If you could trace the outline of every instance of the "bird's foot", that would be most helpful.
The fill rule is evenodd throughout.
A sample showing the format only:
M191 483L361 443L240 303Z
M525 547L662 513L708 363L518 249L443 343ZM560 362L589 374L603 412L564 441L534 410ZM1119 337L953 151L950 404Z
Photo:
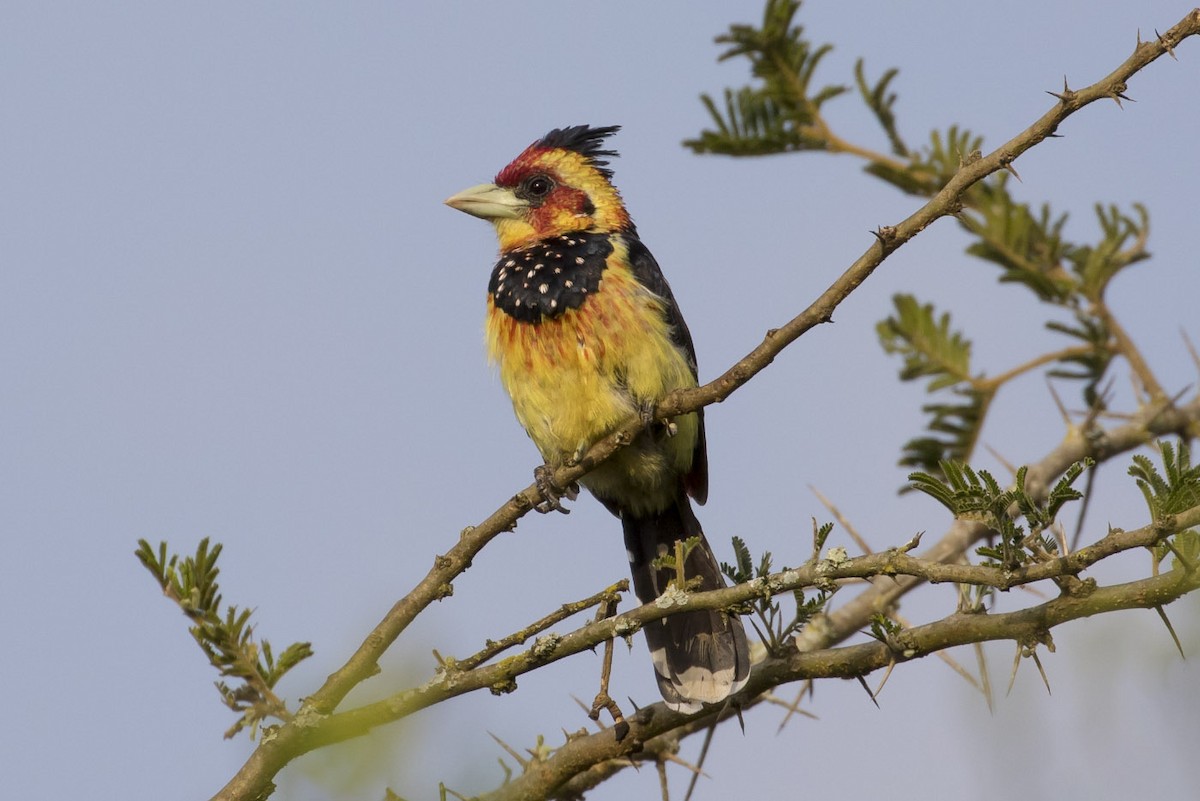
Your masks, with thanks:
M657 422L654 415L655 409L657 404L651 400L647 400L639 403L638 408L639 417L643 426L648 429L652 427Z
M640 419L645 429L655 434L659 429L668 437L673 437L678 433L678 428L674 421L655 417L655 410L657 405L656 401L645 401L640 403L638 409Z
M547 465L539 465L534 472L535 483L544 499L533 507L538 512L544 514L556 511L567 515L571 512L561 504L563 499L572 501L577 498L579 490L577 482L571 482L565 487L558 486L553 479L553 468Z

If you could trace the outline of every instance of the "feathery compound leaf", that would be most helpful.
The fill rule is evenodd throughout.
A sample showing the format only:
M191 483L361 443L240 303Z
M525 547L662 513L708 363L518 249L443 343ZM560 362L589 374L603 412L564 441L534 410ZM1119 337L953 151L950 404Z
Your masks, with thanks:
M266 676L268 686L273 688L282 677L294 667L304 660L314 655L311 644L306 642L299 642L289 645L273 664L268 664ZM269 644L264 641L264 652L269 648Z
M173 558L168 555L166 542L160 542L158 552L144 539L139 539L135 555L147 570L152 574L162 590L166 593L171 583L170 578L174 564Z
M923 492L944 506L954 515L958 515L958 506L953 488L941 478L924 472L915 472L908 475L908 479L913 489Z
M1180 440L1177 451L1169 441L1158 442L1162 455L1163 473L1160 473L1149 458L1140 454L1133 456L1133 464L1128 471L1135 479L1144 496L1153 519L1158 520L1200 505L1200 465L1192 466L1190 456L1190 450L1186 441Z
M1163 469L1161 474L1149 458L1140 454L1134 456L1129 472L1135 479L1146 501L1153 519L1157 521L1200 505L1200 465L1192 466L1187 442L1181 439L1177 450L1170 442L1162 441L1158 443L1162 455ZM1200 534L1194 528L1177 533L1153 548L1155 563L1159 563L1169 554L1175 554L1174 566L1193 569L1200 560Z
M720 563L721 570L733 583L738 584L748 582L755 577L754 568L751 554L744 540L736 535L731 538L735 559L735 564ZM769 559L769 553L764 558Z
M710 95L702 95L701 99L717 127L717 131L705 130L697 140L688 140L684 144L695 152L734 156L760 156L805 150L824 149L824 140L814 136L802 126L793 125L796 116L795 112L781 105L775 95L762 88L744 87L736 91L727 88L724 93L724 111L719 110Z
M893 297L895 313L877 325L877 333L884 351L903 356L900 378L905 382L928 377L927 391L931 393L950 391L954 400L925 404L921 409L931 417L927 427L931 434L912 439L904 445L900 465L930 472L940 471L942 462L966 460L977 442L987 406L995 392L975 389L970 370L971 342L959 331L952 330L949 313L936 316L932 304L921 305L912 295L900 294Z
M790 620L785 615L777 598L768 595L747 601L737 612L753 616L750 621L762 639L768 651L775 655L781 655L788 649L785 641L796 629L803 625L822 608L830 594L821 592L815 599L806 601L802 590L794 590L793 595L797 608ZM772 574L773 555L768 551L761 555L758 565L754 566L751 554L745 543L739 536L732 537L736 566L720 563L720 570L735 583L743 583L756 579L764 578ZM833 524L827 524L830 531Z
M1036 216L1028 204L1016 202L1007 190L1008 176L1002 173L993 180L980 184L972 198L974 212L960 215L960 223L979 239L967 248L967 253L1000 266L1003 271L1000 277L1001 282L1022 284L1034 292L1041 300L1064 305L1078 288L1077 280L1065 270L1064 260L1070 257L1073 247L1062 239L1062 230L1068 217L1065 213L1055 218L1046 203Z
M814 519L814 553L819 554L824 548L830 534L832 533L834 524L828 521L817 526Z
M1003 566L1011 568L1044 558L1058 551L1056 540L1042 534L1053 525L1058 512L1066 502L1082 498L1082 494L1072 488L1072 484L1093 462L1089 459L1071 466L1043 501L1036 500L1025 489L1027 467L1018 468L1013 487L1004 489L987 470L975 470L965 463L944 462L939 466L943 479L927 473L913 473L909 477L912 487L928 495L949 509L957 518L978 522L999 533L999 544L980 547L976 553ZM1024 518L1029 528L1030 535L1015 521L1016 513Z
M892 297L896 313L877 325L877 332L882 346L887 353L903 355L904 363L900 373L901 380L908 381L923 377L932 378L927 388L931 392L970 380L970 362L971 344L961 332L950 330L950 314L944 313L936 319L932 304L921 305L913 295L898 294Z
M967 517L988 522L985 514L997 507L1007 509L1016 499L1000 489L999 485L987 471L976 471L966 463L946 460L939 465L940 472L944 478L940 479L935 476L923 473L913 473L908 477L914 488L924 492L947 507L957 517Z
M1107 325L1102 319L1082 310L1075 310L1076 326L1054 321L1045 323L1048 329L1079 340L1081 344L1088 346L1089 350L1082 353L1072 353L1062 357L1057 362L1060 366L1049 371L1048 376L1086 382L1083 389L1083 398L1088 408L1103 408L1105 402L1101 396L1100 385L1115 355L1115 349L1110 345L1111 334Z
M925 404L921 410L931 417L927 426L931 434L940 436L925 436L912 439L903 446L903 454L898 463L902 466L937 468L942 460L962 460L970 457L978 440L991 395L968 388L952 388L951 392L962 401Z
M1052 524L1060 510L1066 503L1083 499L1083 493L1073 487L1074 483L1084 471L1093 467L1096 461L1089 457L1071 465L1051 490L1042 505L1046 517L1041 527L1045 528ZM1017 477L1018 485L1024 486L1024 467Z
M928 197L939 191L958 171L962 165L977 157L983 140L966 129L951 126L944 135L937 130L931 131L930 144L919 152L912 152L900 141L893 141L893 149L902 146L910 163L901 170L882 161L874 161L865 167L866 172L879 178L909 194ZM877 101L873 96L877 89L882 95L893 73L888 72L874 89L869 90L872 96L867 102L887 130L892 98L886 101ZM871 104L875 102L887 102L882 118ZM861 94L866 92L865 82L855 70ZM979 188L979 184L968 192L967 199L972 198Z
M874 115L887 136L894 154L903 158L909 157L909 149L897 131L895 115L892 110L897 98L897 94L888 91L890 83L898 74L899 70L895 68L888 69L876 84L869 85L865 76L864 60L860 57L855 64L854 72L856 85L863 100Z
M1124 268L1149 257L1145 249L1149 233L1148 213L1142 204L1133 204L1137 219L1123 213L1114 205L1104 206L1096 203L1095 212L1102 231L1102 237L1098 243L1092 246L1078 246L1070 250L1068 257L1074 272L1079 278L1081 292L1088 301L1100 301L1110 281Z
M1173 553L1177 556L1173 561L1173 569L1193 569L1200 561L1200 533L1193 529L1179 532L1170 539L1169 548L1163 548L1164 551ZM1158 557L1160 562L1163 557Z
M724 110L707 93L700 97L713 121L716 130L703 130L698 138L685 141L684 145L695 152L739 156L758 156L806 150L822 150L828 147L827 133L815 124L821 105L847 91L848 87L830 84L814 92L809 88L817 66L831 48L828 44L815 48L803 36L803 27L791 24L801 4L795 0L768 0L761 26L732 25L727 33L716 38L716 43L730 46L718 56L720 61L743 56L751 62L752 73L760 84L724 91Z
M1135 477L1138 486L1142 493L1153 518L1157 519L1161 516L1158 509L1157 496L1169 494L1169 487L1167 483L1158 472L1149 457L1141 454L1137 454L1132 457L1133 463L1128 470L1129 475Z
M157 553L145 540L140 540L135 555L157 580L164 593L176 603L192 622L189 631L202 651L221 676L239 680L233 687L220 680L216 684L222 699L230 709L240 714L240 719L225 733L228 738L248 727L253 735L264 720L273 717L285 720L291 717L284 703L271 690L286 672L313 653L309 643L295 643L289 646L276 662L269 642L255 639L250 610L231 605L221 614L221 597L217 580L220 572L217 563L223 547L218 543L211 547L205 537L198 545L194 555L184 558L168 554L166 542L160 543Z

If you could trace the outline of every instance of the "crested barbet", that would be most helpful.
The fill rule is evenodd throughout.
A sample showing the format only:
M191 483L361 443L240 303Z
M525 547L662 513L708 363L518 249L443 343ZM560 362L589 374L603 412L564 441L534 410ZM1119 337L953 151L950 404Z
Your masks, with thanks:
M688 498L703 504L709 491L703 409L665 421L653 421L648 412L673 389L697 387L697 367L692 339L673 294L653 256L642 242L615 186L607 159L618 155L604 144L620 127L573 126L550 131L500 171L492 183L473 187L448 198L447 205L493 223L501 252L488 283L486 345L518 418L547 464L535 474L545 498L541 511L559 508L563 491L550 480L552 469L570 462L634 415L642 415L647 424L632 442L579 481L621 521L636 594L643 604L656 601L681 574L687 591L713 590L726 585ZM741 620L723 610L681 612L647 624L644 630L662 697L676 711L693 712L722 701L745 685L749 671L749 649ZM668 558L677 554L686 553L682 571ZM676 542L694 542L677 550Z

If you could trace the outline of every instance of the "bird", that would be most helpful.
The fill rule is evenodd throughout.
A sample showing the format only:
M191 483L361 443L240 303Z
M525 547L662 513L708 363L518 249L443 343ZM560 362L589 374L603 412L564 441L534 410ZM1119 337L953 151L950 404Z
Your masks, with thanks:
M520 422L546 462L534 474L545 498L538 511L561 510L562 495L574 500L572 489L553 486L552 469L576 461L590 445L639 413L646 425L630 443L579 480L621 522L635 593L643 605L657 600L681 574L670 557L683 554L684 591L714 590L727 585L690 502L704 505L709 490L703 409L665 421L651 419L655 404L673 390L699 385L694 342L665 276L639 235L614 182L609 160L619 154L605 145L621 126L575 125L552 130L520 153L488 183L474 186L447 198L446 205L494 224L501 252L489 279L485 331L486 348ZM660 693L670 709L689 714L723 701L746 685L750 666L748 641L740 618L723 610L696 610L672 615L643 626Z

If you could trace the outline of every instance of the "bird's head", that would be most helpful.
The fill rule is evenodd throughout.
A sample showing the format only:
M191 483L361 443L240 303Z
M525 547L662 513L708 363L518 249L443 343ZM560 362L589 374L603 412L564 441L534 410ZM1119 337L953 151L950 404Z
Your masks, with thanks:
M603 149L604 139L620 130L618 126L598 127L575 126L554 130L532 144L496 175L494 183L475 186L446 199L446 205L491 222L496 228L502 252L522 247L541 240L575 231L614 232L631 228L631 222L619 194L611 182L612 174L605 159L617 155L615 151Z

